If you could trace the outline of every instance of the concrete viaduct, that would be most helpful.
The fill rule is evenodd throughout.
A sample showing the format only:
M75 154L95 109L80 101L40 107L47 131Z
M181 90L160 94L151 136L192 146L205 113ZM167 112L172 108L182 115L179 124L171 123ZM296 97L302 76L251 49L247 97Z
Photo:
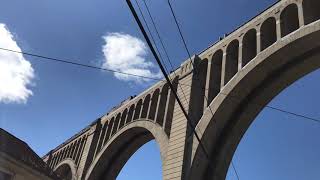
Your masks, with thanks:
M320 0L281 0L207 49L187 60L170 76L183 104L194 124L204 146L209 156L208 160L186 121L167 84L163 80L157 83L136 97L128 99L94 122L43 157L44 161L63 179L72 180L82 180L115 179L124 165L134 152L149 141L155 139L159 147L162 161L163 180L192 180L205 179L224 180L233 155L242 137L252 122L265 105L284 89L303 76L315 70L320 67Z

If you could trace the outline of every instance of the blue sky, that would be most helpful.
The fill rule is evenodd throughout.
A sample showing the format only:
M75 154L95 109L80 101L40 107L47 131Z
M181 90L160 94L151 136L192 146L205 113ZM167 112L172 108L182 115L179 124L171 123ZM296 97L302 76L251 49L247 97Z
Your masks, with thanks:
M6 41L0 43L15 48L19 48L23 51L59 58L67 59L77 62L98 66L117 68L121 70L128 70L157 77L158 71L150 52L140 44L142 37L126 5L124 0L71 0L41 1L31 0L27 1L11 0L3 3L0 7L0 24L5 24L6 28L0 32L10 32L13 38L5 37ZM129 96L137 94L155 82L140 82L135 79L116 76L111 73L62 64L43 61L33 57L12 55L0 52L5 57L14 59L25 71L22 79L27 88L13 86L17 93L11 94L4 90L6 96L0 96L0 126L28 143L39 155L43 155L77 132ZM239 173L241 179L319 179L320 163L320 145L315 138L320 136L320 125L303 119L265 109L261 112L244 137L234 157L234 163ZM261 0L257 1L249 0L204 0L200 2L195 0L172 1L188 45L193 55L209 46L225 33L230 32L275 2L274 0ZM291 111L315 117L320 119L319 104L319 97L317 93L320 89L319 83L320 72L316 71L297 82L283 92L270 103L273 105ZM169 53L175 67L179 66L187 56L184 50L165 0L149 0L149 5ZM120 174L118 179L161 179L161 162L158 148L154 142L150 142L141 148L128 163ZM140 59L139 63L124 67L117 66L117 62L108 61L118 49L107 48L106 44L116 44L124 40L130 40L131 44L138 44L140 48L133 50L133 57ZM146 162L148 162L148 175L140 177ZM234 172L230 169L227 179L231 180L235 179ZM132 62L132 57L116 57L126 62ZM0 88L5 86L0 81ZM13 72L20 72L16 68Z

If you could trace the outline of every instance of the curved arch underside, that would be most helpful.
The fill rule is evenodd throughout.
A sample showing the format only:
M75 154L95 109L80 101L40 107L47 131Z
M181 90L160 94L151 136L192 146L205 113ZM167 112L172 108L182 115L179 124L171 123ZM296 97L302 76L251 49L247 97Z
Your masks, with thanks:
M68 158L59 163L54 170L55 173L63 180L75 180L76 178L76 166L74 162L71 158Z
M309 25L303 27L287 35L251 60L241 71L229 81L216 98L211 102L210 107L213 112L213 114L207 109L198 124L196 131L201 135L203 143L209 153L211 163L211 167L204 161L205 157L202 150L198 146L198 142L194 140L193 148L198 150L193 152L192 167L190 171L190 179L211 179L220 180L225 179L228 168L233 155L242 137L252 122L262 109L277 95L284 89L300 78L320 67L320 20ZM284 33L292 32L292 27Z
M168 138L166 134L160 126L150 121L144 120L140 120L130 124L115 134L113 138L109 140L109 141L101 152L97 156L88 171L85 179L91 180L104 179L115 179L125 164L136 151L142 146L151 140L155 139L160 149L160 153L163 162L164 154L167 147L168 142Z

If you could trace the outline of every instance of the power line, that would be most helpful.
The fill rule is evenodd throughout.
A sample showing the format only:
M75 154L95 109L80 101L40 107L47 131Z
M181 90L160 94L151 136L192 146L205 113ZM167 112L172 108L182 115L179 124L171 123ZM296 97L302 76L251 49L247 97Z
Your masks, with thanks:
M160 81L164 82L165 80L159 78L155 78L138 75L129 73L127 73L120 71L113 70L105 68L98 67L80 63L78 63L64 59L59 59L31 53L19 51L3 48L0 47L0 50L16 53L39 58L41 59L63 63L88 68L99 70L107 71L115 73L124 74L124 75L133 76L138 78L147 79L155 81ZM319 119L305 115L304 115L286 110L276 107L268 105L264 106L270 109L276 111L294 116L313 121L314 122L320 123L320 119ZM220 92L217 94L219 94L231 97L231 98L241 100L238 96L233 95ZM191 87L191 85L182 83L179 85ZM217 88L209 88L211 89L203 88L206 90L215 89L219 89ZM253 103L255 104L260 106L261 105L257 103Z
M232 160L231 163L231 164L234 171L238 180L240 179L239 175L237 171L233 162Z
M138 0L135 0L135 2L137 6L143 20L151 37L151 39L153 43L155 46L155 48L158 54L159 54L160 60L163 64L164 68L167 73L169 72L164 62L163 61L162 55L161 54L159 50L155 40L150 29L146 20L143 13L141 8L138 2L136 1Z
M162 47L165 53L167 59L172 69L173 72L174 68L172 64L171 59L168 54L166 47L165 47L159 32L153 17L152 16L147 4L145 0L143 0L143 2L145 6L147 11L152 23L158 38L160 41Z
M161 54L155 41L151 31L145 18L137 0L135 0L136 4L146 26L149 33L157 51L159 55L160 59L163 64L166 71L169 72L164 62ZM150 19L152 20L153 26L155 29L157 33L158 37L165 52L167 57L168 58L168 55L165 48L163 44L160 36L158 32L152 17L150 13L149 9L145 1L143 1L146 8L148 12ZM186 102L188 102L188 99L187 99L185 94L181 86L179 86L179 82L178 83L178 87L180 87L181 90ZM171 67L173 70L173 67L169 59L168 59ZM177 75L174 70L173 72L176 78L177 76ZM172 81L172 80L169 76L170 81ZM179 98L179 95L178 96Z
M143 20L151 37L151 39L153 43L155 46L156 50L158 53L161 61L163 65L165 70L167 73L169 72L165 63L164 64L163 58L157 45L154 37L153 36L151 31L145 18L141 8L137 0L135 0L135 2L137 6ZM168 55L163 43L162 42L161 38L158 32L152 17L150 13L149 9L145 2L146 1L143 1L146 8L148 12L149 16L151 19L154 27L157 33L159 39L161 43L162 47L164 50L166 54L167 58L169 58ZM183 90L179 85L179 81L178 84L178 85L180 88L184 97L186 101L187 103L188 101L185 94ZM173 69L172 63L171 63L170 59L168 59L168 60L170 64L172 69ZM173 72L176 77L177 77L177 75L174 70ZM170 81L172 81L172 80L169 76Z
M209 160L209 154L208 154L197 133L195 130L195 125L193 125L192 121L186 113L184 112L185 116L186 117L190 127L191 127L192 131L195 135L198 141L201 148L202 148L203 152L205 155L207 157L209 166L212 166L210 161ZM163 48L167 57L167 59L169 62L173 70L173 67L167 52L163 42L158 31L154 21L152 17L148 7L145 1L143 0L143 1L145 5L150 18L157 34ZM179 88L180 87L185 98L187 102L189 102L188 101L185 94L183 90L179 85L179 81L178 84ZM178 102L178 104L180 100L178 96L176 98ZM181 103L181 107L182 111L185 111L183 108L183 106ZM161 66L160 62L159 64L158 62L159 66ZM143 31L143 26L142 29ZM175 72L174 73L176 76ZM141 27L140 28L141 30Z
M159 39L162 46L167 57L167 59L169 62L173 70L173 67L167 52L163 42L162 41L162 40L156 26L151 14L147 5L145 1L146 0L143 0L144 3L148 12L149 16L150 17L154 27ZM179 27L178 25L178 27L179 31L183 40L185 47L187 50L190 60L191 60L191 56L187 48L187 46L183 37L181 33L181 31ZM238 173L237 172L233 164L233 163L232 161L232 166L236 174L238 179L239 179ZM180 87L182 86L179 86L181 89L183 93L184 93L182 88ZM206 151L203 146L203 149L206 154ZM201 144L201 141L197 140L199 141L199 144ZM209 161L209 165L210 163L209 159L207 159L207 160ZM207 101L208 103L208 98ZM175 72L174 73L175 75ZM211 108L210 109L211 111ZM207 156L208 158L208 155Z
M7 51L11 52L25 55L35 57L42 59L58 62L63 63L79 66L88 68L95 69L117 73L125 75L137 77L139 78L152 80L156 81L163 80L159 78L148 77L140 75L129 73L124 72L101 67L95 66L90 65L86 64L79 63L69 60L54 58L42 55L35 54L27 52L13 50L11 49L1 48L0 46L0 50Z
M270 109L278 111L284 113L295 116L306 119L319 123L320 123L320 120L315 118L309 117L305 115L298 114L293 112L288 111L278 108L270 106L267 105L266 107Z
M176 16L171 5L170 0L166 1L168 2L170 8L171 14L172 14L176 25L178 29L178 31L182 40L186 51L193 67L195 76L196 78L197 74L196 68L194 64L194 63L191 58L191 55L188 48L185 40L182 34L182 32L178 23L177 20ZM209 158L209 155L205 155L207 156L208 165L210 166L211 164L211 162ZM204 92L204 98L206 99L207 103L208 105L209 103L209 101ZM208 106L210 111L213 117L213 115L214 115L212 110L210 106ZM202 144L201 139L197 138L198 141L200 145ZM197 78L199 81L199 87L202 88L201 83L200 85L200 80ZM206 153L205 147L203 146L202 148L205 153ZM191 130L194 132L196 132L195 129ZM205 85L204 88L205 90ZM194 127L193 127L192 128L196 128Z
M182 111L187 120L188 125L190 126L192 130L196 137L196 138L199 142L199 144L205 155L208 160L209 158L208 154L206 151L203 144L202 143L200 138L195 130L195 126L189 117L186 111L183 106L182 102L181 102L175 89L167 75L161 63L161 62L154 49L151 42L150 41L147 34L144 29L144 28L139 19L130 1L131 0L126 0L127 4L129 7L142 33L146 40L149 47L150 47L151 51L155 58L159 66L161 71L165 77L174 95L176 100ZM209 160L209 165L211 164Z
M193 67L195 75L196 77L197 73L196 66L195 67L194 63L191 58L191 54L188 48L184 37L183 36L183 35L178 22L175 14L171 4L170 1L171 0L166 1L168 2L170 8L171 14L172 14L176 25L178 29L179 34L182 40L186 51ZM209 104L209 100L207 96L204 93L204 97L207 102L207 104ZM199 83L199 87L202 88L201 82L197 77ZM213 116L213 112L210 106L208 106L210 111L212 114ZM205 90L205 85L204 88Z
M165 53L167 60L168 61L175 76L177 77L177 75L174 70L174 68L172 64L171 60L169 56L166 48L163 42L157 27L155 22L152 16L147 4L145 0L143 0L143 2L145 6L152 23L155 30L158 38ZM187 97L186 99L186 95L183 90L183 89L178 81L178 85L187 103L188 101Z
M166 1L168 2L171 12L172 16L173 15L175 23L176 24L181 38L183 42L185 48L187 52L190 59L191 61L191 53L190 53L185 40L182 34L182 32L178 23L177 20L176 16L173 10L172 6L170 2L170 0Z
M171 13L173 16L174 20L179 32L179 34L181 38L185 48L190 60L194 70L195 76L197 76L196 65L195 67L194 63L191 58L191 55L187 46L186 42L184 38L181 30L179 25L175 14L173 10L172 6L170 2L170 0L166 1L168 2L170 9ZM213 116L214 116L213 112L209 104L209 101L208 96L207 98L204 92L204 98L206 99L207 103L207 104L212 115ZM237 179L240 180L240 179L238 175L237 171L234 165L233 166L233 162L231 159L231 163L234 170L237 176ZM199 79L199 85L201 89L202 87L201 82ZM210 161L209 158L208 161ZM205 85L204 88L205 90Z

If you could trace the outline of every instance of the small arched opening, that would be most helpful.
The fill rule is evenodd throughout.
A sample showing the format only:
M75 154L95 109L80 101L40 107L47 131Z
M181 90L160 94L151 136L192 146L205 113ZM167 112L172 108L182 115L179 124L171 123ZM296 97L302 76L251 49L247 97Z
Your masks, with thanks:
M112 130L114 123L114 117L112 117L112 118L109 122L107 129L107 132L105 137L105 141L106 143L109 139L111 135Z
M140 99L137 104L135 109L134 116L133 120L139 119L140 118L140 114L142 106L142 100Z
M148 94L145 98L143 104L141 116L141 118L146 118L148 113L150 101L150 94Z
M283 37L293 32L299 28L299 27L298 8L296 4L290 4L282 11L280 16L281 28L281 37Z
M155 118L157 106L158 105L159 93L160 92L159 89L156 89L153 94L151 100L151 105L148 119L154 120Z
M114 124L112 130L112 135L110 136L112 136L117 132L118 128L121 115L122 114L118 113L115 119Z
M220 91L221 87L221 73L222 67L223 51L221 50L219 50L213 54L211 61L211 65L210 78L209 86L208 101L209 101L208 106L211 102L217 95Z
M126 124L132 121L132 119L134 111L135 106L133 103L130 107L126 120Z
M119 129L121 129L125 124L126 119L128 110L126 109L125 109L122 114L119 126Z
M261 37L261 51L265 50L267 48L273 44L277 41L276 25L276 21L274 17L270 17L266 20L265 20L261 26L260 33L261 31L260 39Z
M257 54L257 36L256 29L251 29L244 35L243 39L242 56L242 67L243 67L253 59Z
M304 20L305 24L309 24L320 19L320 11L319 9L320 5L320 1L318 0L303 0L303 4Z
M160 96L160 100L158 108L158 112L156 120L157 123L162 126L163 124L165 112L166 104L168 97L167 99L168 93L168 88L169 90L168 84L165 84L162 88Z
M226 58L225 73L225 78L224 80L226 85L229 81L230 81L233 76L237 73L238 69L239 50L239 42L238 40L234 40L228 45L227 50Z

